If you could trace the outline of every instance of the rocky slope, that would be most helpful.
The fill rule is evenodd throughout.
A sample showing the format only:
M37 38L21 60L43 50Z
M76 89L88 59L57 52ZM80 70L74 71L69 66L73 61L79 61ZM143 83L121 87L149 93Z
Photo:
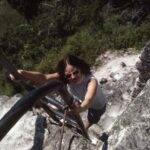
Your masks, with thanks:
M88 131L91 139L91 141L84 139L81 135L77 134L70 129L66 127L65 128L62 145L62 149L67 150L95 150L93 149L102 150L150 150L150 117L149 86L149 82L141 94L132 102L130 102L130 93L133 87L134 82L137 75L138 75L137 71L134 67L138 54L133 54L129 51L126 52L114 53L112 54L108 52L97 59L103 59L103 64L94 69L95 71L95 75L98 79L108 100L108 103L106 112L101 119L98 124L92 126ZM58 125L44 113L37 110L36 113L31 111L27 112L18 122L8 133L2 140L0 144L0 150L2 149L9 150L13 148L15 150L26 150L30 149L35 150L57 150L59 145L61 132L61 127ZM1 111L0 116L1 118L15 102L20 99L21 95L16 95L11 98L5 96L1 97L0 102ZM86 113L81 113L83 120L86 119Z

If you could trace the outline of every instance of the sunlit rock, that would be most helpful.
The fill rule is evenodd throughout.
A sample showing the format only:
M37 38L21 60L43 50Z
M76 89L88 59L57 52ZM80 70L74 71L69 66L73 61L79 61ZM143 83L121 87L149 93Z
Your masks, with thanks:
M149 82L139 96L131 102L130 98L130 94L134 84L134 82L138 74L134 66L138 55L131 55L131 52L130 55L123 55L119 57L115 57L111 56L107 63L100 67L95 71L95 75L100 82L102 78L106 78L109 81L104 84L100 84L107 98L108 102L107 108L105 114L101 118L99 122L91 127L88 132L90 137L91 141L87 140L78 133L77 133L76 129L65 127L63 136L62 145L61 145L63 150L150 150L150 91L150 84ZM41 109L36 112L38 113L33 112L32 109L23 116L1 141L0 145L0 149L4 149L25 150L29 149L36 150L54 150L58 149L60 145L61 131L62 127L51 118ZM2 118L5 113L11 108L13 104L21 98L21 95L16 95L11 98L4 96L0 97L0 117ZM83 120L86 121L86 112L81 114ZM120 63L125 61L126 67L121 67ZM110 77L110 74L114 74L115 83Z

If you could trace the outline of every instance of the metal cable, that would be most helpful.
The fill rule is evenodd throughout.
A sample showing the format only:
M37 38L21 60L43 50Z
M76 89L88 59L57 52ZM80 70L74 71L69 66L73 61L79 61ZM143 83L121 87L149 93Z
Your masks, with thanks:
M65 122L67 114L68 108L68 106L65 106L64 111L64 116L62 126L61 133L59 146L59 150L63 149L62 148L62 142L64 130Z

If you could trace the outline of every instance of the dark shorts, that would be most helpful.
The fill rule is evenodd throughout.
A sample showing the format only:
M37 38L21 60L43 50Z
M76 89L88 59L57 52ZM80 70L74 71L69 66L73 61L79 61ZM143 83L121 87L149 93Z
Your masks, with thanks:
M90 108L88 110L87 120L88 118L89 123L93 124L97 123L100 119L101 117L104 113L106 109L106 105L101 109L97 109L99 110Z

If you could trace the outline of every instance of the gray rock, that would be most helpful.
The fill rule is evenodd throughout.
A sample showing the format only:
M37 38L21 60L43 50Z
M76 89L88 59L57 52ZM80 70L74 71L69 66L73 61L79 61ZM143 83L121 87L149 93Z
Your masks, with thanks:
M105 78L101 78L100 83L100 84L104 84L108 82L109 81Z
M147 84L144 89L138 97L132 102L130 102L130 92L133 86L134 81L137 76L137 72L131 70L128 72L121 78L115 81L117 82L110 81L102 85L104 93L105 93L108 100L108 103L105 114L102 116L100 121L96 124L91 127L88 132L92 141L87 140L77 133L75 129L65 127L64 132L62 145L62 149L65 150L115 150L150 150L150 91L150 83ZM0 149L12 149L16 150L20 149L23 150L27 149L46 150L57 150L59 146L60 142L61 130L61 126L57 124L45 113L41 110L37 110L41 112L39 116L34 114L30 111L24 115L12 129L3 139L0 144ZM1 105L0 113L1 117L10 109L15 102L19 100L19 97L15 96L10 99L5 99ZM86 120L86 112L81 115L83 120Z

